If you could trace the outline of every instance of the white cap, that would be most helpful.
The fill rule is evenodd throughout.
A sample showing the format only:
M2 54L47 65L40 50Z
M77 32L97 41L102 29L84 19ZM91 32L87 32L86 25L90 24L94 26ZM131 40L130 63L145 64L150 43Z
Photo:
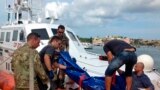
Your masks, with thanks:
M152 71L153 70L154 62L153 58L149 55L144 54L139 56L138 57L138 61L136 62L140 62L144 63L144 71Z

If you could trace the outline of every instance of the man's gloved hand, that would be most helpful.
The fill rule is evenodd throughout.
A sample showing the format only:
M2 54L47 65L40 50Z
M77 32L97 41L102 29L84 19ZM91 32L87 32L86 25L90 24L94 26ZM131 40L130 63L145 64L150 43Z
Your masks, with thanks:
M50 70L49 73L49 78L51 81L54 77L54 73L53 70Z

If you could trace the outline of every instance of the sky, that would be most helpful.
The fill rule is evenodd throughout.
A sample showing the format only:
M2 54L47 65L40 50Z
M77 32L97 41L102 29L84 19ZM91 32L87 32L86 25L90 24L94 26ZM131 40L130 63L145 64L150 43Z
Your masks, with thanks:
M61 15L56 23L64 24L73 29L73 30L78 36L85 37L94 37L98 36L99 37L103 37L111 35L116 36L121 36L138 39L160 39L160 0L58 0L60 2L64 3L62 4L63 8L62 7ZM5 0L0 0L0 24L3 24L6 19L7 15L4 10L5 5L4 4ZM46 3L44 4L53 2L57 0L41 0Z

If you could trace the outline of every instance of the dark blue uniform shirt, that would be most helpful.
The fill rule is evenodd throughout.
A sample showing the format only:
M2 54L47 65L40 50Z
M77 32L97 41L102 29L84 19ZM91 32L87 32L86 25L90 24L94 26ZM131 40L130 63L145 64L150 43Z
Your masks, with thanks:
M133 78L132 89L133 90L140 90L137 88L149 88L150 86L151 90L154 90L154 87L147 75L143 74L139 76L138 77L134 71L132 77Z

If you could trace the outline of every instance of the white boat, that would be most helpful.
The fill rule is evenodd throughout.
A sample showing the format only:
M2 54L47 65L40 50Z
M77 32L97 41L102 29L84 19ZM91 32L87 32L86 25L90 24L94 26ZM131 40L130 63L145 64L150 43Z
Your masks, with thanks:
M86 42L82 42L82 46L83 45L85 49L92 49L93 47L94 46L90 43Z
M49 43L48 42L49 38L55 35L58 24L48 23L39 22L33 21L31 19L32 16L29 16L32 13L28 14L28 18L29 19L24 20L20 20L19 17L20 11L28 12L31 12L32 8L31 10L30 4L27 3L32 1L30 0L22 0L22 3L17 6L18 8L19 9L13 8L12 13L17 13L16 17L17 17L16 21L10 23L0 27L0 69L3 70L7 70L8 72L12 72L11 69L11 61L12 55L14 51L15 50L23 45L26 41L26 37L30 32L34 32L38 33L41 37L41 41L40 46L36 49L39 51L45 46ZM104 76L104 73L108 65L108 63L107 61L103 61L99 59L99 55L97 54L91 53L86 51L83 46L82 44L77 37L77 36L73 31L72 29L66 26L65 25L66 29L65 33L69 40L69 52L72 57L76 58L77 62L77 63L80 67L85 69L91 76ZM149 77L153 83L156 89L154 90L160 90L160 74L155 70L154 70L152 66L150 70L145 72ZM9 21L13 20L10 17ZM122 66L123 71L124 70L124 66ZM54 16L53 19L55 19Z

